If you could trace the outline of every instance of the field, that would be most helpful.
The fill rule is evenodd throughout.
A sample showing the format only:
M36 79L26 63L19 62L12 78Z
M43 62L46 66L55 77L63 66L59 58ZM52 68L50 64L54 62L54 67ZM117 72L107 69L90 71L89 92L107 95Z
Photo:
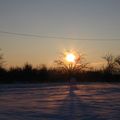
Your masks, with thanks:
M50 83L52 84L12 84L0 85L0 120L120 120L120 82L119 84L105 83L80 83L82 84L74 83L65 83L57 84L59 83L54 84Z

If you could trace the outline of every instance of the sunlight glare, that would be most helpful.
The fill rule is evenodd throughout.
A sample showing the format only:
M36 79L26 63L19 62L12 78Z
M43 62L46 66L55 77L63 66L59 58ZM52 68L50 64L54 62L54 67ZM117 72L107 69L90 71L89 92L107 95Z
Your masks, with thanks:
M69 52L66 56L66 60L69 62L75 62L75 58L76 58L74 54L70 53Z

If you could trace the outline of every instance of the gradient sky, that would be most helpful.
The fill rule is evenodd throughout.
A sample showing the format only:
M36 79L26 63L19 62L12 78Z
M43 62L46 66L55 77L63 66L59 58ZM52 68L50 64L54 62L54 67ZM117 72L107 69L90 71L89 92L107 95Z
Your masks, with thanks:
M113 55L118 55L120 52L120 0L0 0L0 31L4 31L17 33L39 35L47 36L64 37L70 38L91 39L102 39L100 40L78 40L60 39L46 38L26 36L21 36L9 34L0 33L0 47L4 55L5 61L6 59L7 66L11 66L22 65L26 62L28 62L34 65L42 64L51 64L53 60L55 60L59 54L61 52L65 49L69 50L74 49L80 52L85 54L88 62L95 64L99 64L103 62L102 58L100 58L109 52L115 54ZM112 38L113 40L107 40ZM115 41L114 39L119 39Z

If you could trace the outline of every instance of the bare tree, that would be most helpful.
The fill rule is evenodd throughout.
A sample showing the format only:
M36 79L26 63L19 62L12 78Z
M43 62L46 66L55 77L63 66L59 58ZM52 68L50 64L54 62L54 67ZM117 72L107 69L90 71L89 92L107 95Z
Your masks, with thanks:
M119 72L120 74L120 56L117 56L115 59L116 67L115 65L117 72Z
M69 73L79 71L83 71L89 68L88 65L88 64L85 59L83 55L80 55L80 54L76 52L75 54L77 55L75 55L76 57L74 62L68 62L65 60L66 54L62 53L62 55L61 53L58 59L54 61L57 66L59 69L60 70L62 70L64 72L68 72ZM70 53L69 50L68 53Z
M103 57L104 61L105 59L107 63L105 70L110 73L116 72L120 71L120 56L118 56L116 57L111 54L107 54Z
M120 56L118 56L115 58L115 62L120 65Z
M2 68L4 63L3 56L2 52L1 54L0 52L0 68ZM0 50L1 52L1 48Z

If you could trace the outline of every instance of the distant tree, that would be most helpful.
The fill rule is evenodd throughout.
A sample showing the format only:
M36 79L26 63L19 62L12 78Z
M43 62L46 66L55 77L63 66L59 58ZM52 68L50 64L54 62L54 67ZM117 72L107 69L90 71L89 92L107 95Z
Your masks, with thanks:
M0 53L0 68L2 68L4 63L3 55L4 54ZM0 50L1 52L1 48Z
M103 58L107 63L105 70L106 72L110 73L119 72L120 70L120 56L118 56L116 57L111 54L106 54Z
M26 71L32 71L33 68L32 65L27 62L26 62L23 67L23 70Z
M110 73L113 72L115 64L114 57L112 54L106 54L103 58L107 63L105 70Z
M47 67L43 64L44 65L39 66L39 73L41 78L43 79L47 79L48 77L48 71Z
M120 56L117 56L115 59L116 67L115 65L117 72L119 72L120 74Z

